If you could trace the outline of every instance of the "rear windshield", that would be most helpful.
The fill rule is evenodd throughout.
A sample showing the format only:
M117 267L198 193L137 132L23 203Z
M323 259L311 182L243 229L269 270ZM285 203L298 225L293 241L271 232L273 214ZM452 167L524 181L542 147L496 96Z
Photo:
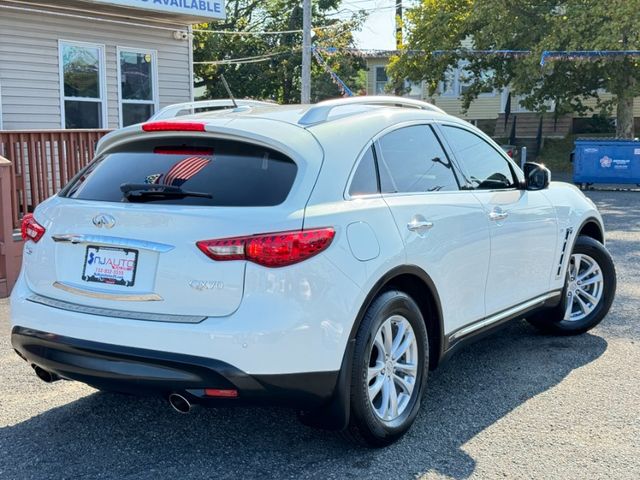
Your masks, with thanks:
M88 200L114 202L136 202L189 205L238 207L247 206L273 206L282 203L286 198L296 177L297 166L291 159L276 151L263 147L237 141L201 139L164 140L160 143L138 142L127 145L121 150L99 157L78 174L59 194L64 197Z

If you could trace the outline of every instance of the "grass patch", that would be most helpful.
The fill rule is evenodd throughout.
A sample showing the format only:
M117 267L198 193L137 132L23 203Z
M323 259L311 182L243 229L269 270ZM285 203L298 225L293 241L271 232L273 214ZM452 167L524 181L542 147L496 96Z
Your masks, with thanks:
M537 160L539 163L543 163L553 172L560 172L569 173L573 171L572 163L570 161L570 155L574 148L574 143L577 138L591 138L600 137L609 138L615 136L611 133L601 134L586 134L568 135L567 137L559 139L555 138L548 138L544 140L544 145L540 154Z
M537 162L543 163L553 172L563 172L568 173L572 171L572 164L570 161L570 155L574 147L574 141L576 137L574 135L570 135L562 139L550 138L544 139L544 145L540 154L537 159Z

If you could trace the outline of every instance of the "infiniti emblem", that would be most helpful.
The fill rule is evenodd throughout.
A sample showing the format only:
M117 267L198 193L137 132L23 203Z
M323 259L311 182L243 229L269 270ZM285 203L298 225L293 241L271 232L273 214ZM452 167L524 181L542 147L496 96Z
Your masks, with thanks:
M116 221L114 217L110 215L106 214L98 214L92 220L94 225L99 228L105 228L109 229L115 226Z

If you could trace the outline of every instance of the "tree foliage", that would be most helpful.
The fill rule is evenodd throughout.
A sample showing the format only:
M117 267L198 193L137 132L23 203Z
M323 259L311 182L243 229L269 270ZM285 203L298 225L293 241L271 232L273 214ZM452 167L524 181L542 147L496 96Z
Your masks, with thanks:
M617 106L618 136L628 138L633 135L633 99L640 94L640 58L631 56L611 56L595 57L588 60L572 58L553 60L544 67L539 66L542 51L627 50L640 50L640 6L637 0L516 0L423 0L407 14L408 41L402 54L392 59L389 71L394 78L408 78L415 81L426 80L432 95L448 69L464 63L470 86L463 96L465 108L482 92L509 86L515 94L525 96L522 105L531 110L546 111L551 102L555 103L557 115L572 112L585 113L588 109L584 100L596 98L599 109L610 110ZM530 55L509 57L473 53L473 50L530 50ZM614 102L605 102L600 97L603 90L614 94ZM460 48L465 43L472 43L473 49Z
M283 103L300 103L301 56L302 33L294 33L275 35L233 35L196 32L194 40L194 62L268 56L268 61L221 65L195 65L196 85L206 87L206 98L226 98L227 94L220 80L220 74L224 74L234 95L240 98L268 99ZM301 30L302 26L302 2L295 0L227 0L227 19L222 23L218 22L200 25L199 29L223 30L237 32L251 32ZM315 30L313 44L320 47L335 47L342 49L353 46L352 32L360 28L364 19L362 14L355 14L347 20L336 19L334 15L342 0L320 0L313 3L312 24ZM350 55L337 53L324 58L330 66L352 89L361 88L362 77L358 72L364 68L362 60ZM312 101L339 96L340 92L329 76L316 62L312 60Z

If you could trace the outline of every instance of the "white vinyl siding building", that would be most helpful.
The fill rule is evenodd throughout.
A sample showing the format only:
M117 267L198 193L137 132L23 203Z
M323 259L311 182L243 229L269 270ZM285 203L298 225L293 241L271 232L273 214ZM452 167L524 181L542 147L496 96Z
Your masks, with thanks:
M117 128L135 121L143 121L160 108L170 104L191 101L193 97L192 49L188 26L197 19L161 12L151 12L104 5L100 2L70 0L50 3L50 8L37 1L0 0L0 130L21 130L79 128Z

